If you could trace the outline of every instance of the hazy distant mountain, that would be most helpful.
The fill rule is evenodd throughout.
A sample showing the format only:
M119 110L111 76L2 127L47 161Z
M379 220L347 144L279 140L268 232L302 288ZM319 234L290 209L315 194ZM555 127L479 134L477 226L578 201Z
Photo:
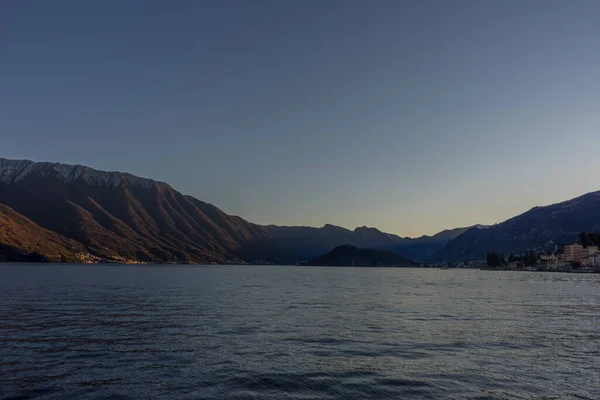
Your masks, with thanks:
M385 251L355 247L351 245L343 245L337 247L325 254L310 260L302 264L313 266L361 266L365 267L386 266L391 266L406 267L415 265L415 263L402 256L389 251Z
M289 262L295 262L307 260L323 254L337 246L344 245L351 245L369 248L393 247L404 240L404 239L395 235L384 233L374 228L361 227L352 231L344 228L328 224L320 228L311 227L277 226L271 225L263 227L270 237L274 239L281 247L287 256Z
M20 226L31 233L23 233L24 237L39 237L34 231L45 232L55 239L62 236L78 243L90 253L103 257L121 257L145 261L206 262L246 261L262 258L264 249L274 254L276 248L263 229L240 218L227 215L212 205L181 194L166 184L120 172L105 172L86 167L54 163L0 159L0 201L33 223L29 225L17 216L11 215L11 226ZM57 236L53 236L46 231L53 231ZM34 226L42 227L41 231Z
M296 262L316 257L338 246L347 244L362 248L368 248L396 252L416 261L425 261L448 242L466 231L470 227L446 230L432 236L423 236L414 239L381 232L375 228L361 227L351 230L328 224L320 228L309 227L263 226L266 231L284 250L289 262Z
M486 229L473 228L465 232L451 241L441 250L434 255L433 259L437 261L446 260L451 261L473 259L483 259L487 251L494 251L520 253L532 249L550 249L557 245L561 245L577 239L577 235L582 231L595 231L600 230L600 191L587 194L564 202L542 207L536 207L520 215Z
M484 225L474 225L476 226L449 229L442 231L432 236L423 236L405 241L390 249L398 252L413 260L422 262L429 261L432 256L447 245L447 243L472 228L478 228L482 229L488 227Z
M487 225L476 225L472 226L444 230L432 236L423 236L414 240L419 240L424 239L427 241L449 241L457 237L472 228L484 229L488 227Z

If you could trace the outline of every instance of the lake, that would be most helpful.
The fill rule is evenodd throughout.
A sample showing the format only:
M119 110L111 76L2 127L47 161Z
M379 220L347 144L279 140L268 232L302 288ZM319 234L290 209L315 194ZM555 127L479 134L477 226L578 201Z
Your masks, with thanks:
M0 265L0 398L89 399L539 399L600 399L600 275L467 270L245 266L4 265Z

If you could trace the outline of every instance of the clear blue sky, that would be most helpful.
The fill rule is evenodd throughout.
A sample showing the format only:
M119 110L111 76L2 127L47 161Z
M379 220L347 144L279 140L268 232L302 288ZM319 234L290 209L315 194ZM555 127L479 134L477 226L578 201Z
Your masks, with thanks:
M430 234L445 228L502 221L533 206L557 202L600 187L600 0L401 1L397 0L193 1L37 1L5 0L0 2L0 157L85 164L100 169L121 170L167 182L179 190L257 223L320 225L331 223L351 228L367 225L403 235Z

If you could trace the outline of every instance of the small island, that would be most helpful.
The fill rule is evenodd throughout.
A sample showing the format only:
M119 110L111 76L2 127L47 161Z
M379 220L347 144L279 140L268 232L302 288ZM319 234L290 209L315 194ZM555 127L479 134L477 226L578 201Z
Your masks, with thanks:
M305 266L349 266L372 267L412 267L418 264L398 254L388 251L384 251L364 248L360 248L350 245L342 245L335 248L329 252L321 256L299 264Z

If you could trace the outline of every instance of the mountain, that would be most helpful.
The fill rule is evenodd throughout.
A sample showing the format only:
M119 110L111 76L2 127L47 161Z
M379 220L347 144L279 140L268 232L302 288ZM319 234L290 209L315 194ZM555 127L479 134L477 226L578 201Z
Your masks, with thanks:
M457 237L467 231L473 228L484 229L488 227L487 225L476 225L472 226L444 230L432 236L424 236L415 240L419 240L424 238L428 241L447 242Z
M234 216L229 216L214 206L178 192L167 184L119 172L103 172L84 166L22 160L0 159L0 203L5 205L3 216L10 222L11 232L21 225L20 238L39 238L45 235L55 244L48 248L38 248L44 253L56 252L58 243L64 243L63 250L66 254L68 246L82 249L95 257L123 260L136 260L152 262L188 262L215 263L253 261L267 255L277 254L277 246L261 227Z
M367 248L390 251L401 254L413 260L424 262L433 254L439 250L451 240L468 230L470 227L446 230L432 236L424 236L413 239L382 232L375 228L361 227L351 230L327 224L320 228L311 227L263 226L264 229L286 254L287 261L293 263L314 258L338 246L347 244L362 248Z
M422 236L417 238L406 240L389 250L398 252L413 260L424 262L429 261L432 256L447 245L447 243L470 229L475 228L485 229L487 226L483 225L474 225L474 226L450 229L444 230L432 236Z
M343 245L337 247L325 254L321 256L304 263L302 265L319 266L362 266L366 267L387 266L406 267L415 265L415 263L402 256L389 251L385 251L355 247L351 245Z
M475 228L466 231L451 241L433 256L433 261L453 261L485 258L486 252L492 251L520 253L530 250L550 250L556 245L561 246L569 242L577 240L578 234L583 231L592 232L600 230L600 190L563 202L547 206L533 208L527 212L485 229Z

